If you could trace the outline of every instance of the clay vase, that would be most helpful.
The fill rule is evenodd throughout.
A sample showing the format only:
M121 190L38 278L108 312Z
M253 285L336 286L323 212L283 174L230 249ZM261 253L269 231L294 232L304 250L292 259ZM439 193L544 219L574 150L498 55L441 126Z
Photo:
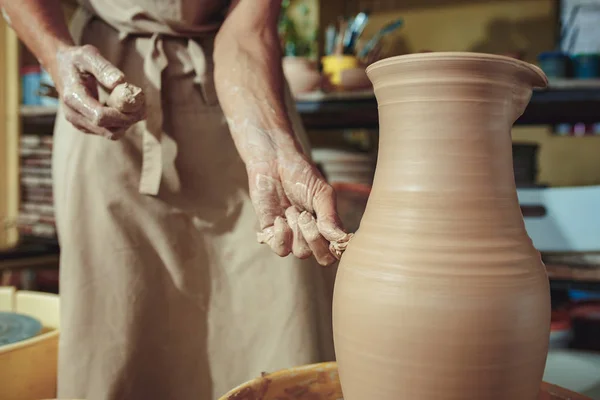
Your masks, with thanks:
M380 137L378 158L372 191L358 230L342 258L335 284L333 315L335 346L344 400L536 400L544 370L550 327L550 287L543 263L526 232L518 202L512 167L511 127L529 102L533 87L544 87L548 81L540 69L522 61L500 56L465 53L429 53L395 57L379 61L367 69L379 106Z

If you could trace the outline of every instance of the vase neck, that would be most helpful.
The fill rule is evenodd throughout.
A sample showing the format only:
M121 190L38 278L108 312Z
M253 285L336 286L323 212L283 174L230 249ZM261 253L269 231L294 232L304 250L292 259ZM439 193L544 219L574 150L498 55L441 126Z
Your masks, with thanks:
M375 182L376 189L387 187L392 190L444 193L448 195L470 193L491 196L513 194L515 189L512 161L512 142L510 132L510 115L512 110L506 103L493 101L461 100L451 101L417 100L392 103L380 104L380 139L378 164Z
M379 108L380 134L379 158L374 191L387 187L393 190L447 193L475 193L493 196L516 192L512 164L512 142L510 132L511 126L524 110L531 96L534 86L543 86L547 80L538 67L505 57L467 53L431 53L424 55L411 55L384 60L370 66L367 71L373 84Z
M380 139L377 166L372 191L361 229L373 229L408 238L427 238L435 241L445 235L451 235L453 239L446 239L455 249L477 240L487 242L491 237L502 238L500 246L511 245L516 238L530 251L517 196L512 161L512 143L509 126L501 108L489 103L467 106L459 102L425 103L414 102L389 105L380 108Z
M527 105L534 86L543 86L547 79L537 67L503 57L465 53L431 53L426 55L413 55L383 60L370 66L366 71L373 84L379 107L380 137L378 160L373 187L360 229L364 232L377 232L400 238L403 246L411 246L420 243L437 243L438 250L446 246L458 252L470 249L476 241L482 252L496 251L519 244L526 254L534 249L527 237L518 202L513 172L511 126Z

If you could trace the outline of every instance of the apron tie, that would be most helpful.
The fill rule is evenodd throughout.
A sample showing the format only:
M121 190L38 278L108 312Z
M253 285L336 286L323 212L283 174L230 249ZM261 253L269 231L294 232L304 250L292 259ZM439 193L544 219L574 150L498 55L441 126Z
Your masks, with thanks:
M142 128L142 163L139 189L139 193L154 196L158 194L161 182L164 161L163 148L163 133L162 74L168 64L168 59L163 46L165 38L174 37L185 37L172 32L164 32L164 27L156 24L155 31L150 37L150 47L148 53L144 55L143 68L145 77L143 90L145 95L147 112L146 120L138 122ZM213 78L207 69L208 62L205 51L193 38L188 38L187 45L191 66L195 73L194 83L200 85L205 102L211 106L218 102L213 84L208 80ZM96 16L83 7L79 7L73 18L71 30L73 36L79 43L85 26ZM131 27L122 27L119 31L119 39L124 40L129 36L144 35L149 29L132 30Z
M145 93L147 111L149 110L145 121L141 122L145 124L145 129L143 129L142 146L143 156L139 192L143 194L153 195L157 195L159 190L162 173L162 164L163 166L161 143L163 121L162 98L162 73L168 63L166 55L164 51L162 38L160 34L156 33L151 36L151 47L149 52L145 55L143 63L145 78L145 86L143 89Z
M216 93L215 86L211 81L213 77L208 68L208 58L207 60L205 49L193 39L190 38L187 45L188 53L190 57L192 67L195 72L194 83L200 87L206 104L210 106L216 105L218 101Z
M163 133L162 129L163 123L162 92L162 74L169 62L163 47L163 35L159 33L152 34L150 51L145 55L144 60L145 85L144 90L148 112L143 133L143 157L139 190L140 194L157 195L159 190L164 165L163 154ZM215 102L216 96L213 85L207 83L209 76L207 72L207 61L205 52L197 42L190 38L187 43L191 66L195 74L194 83L200 85L205 101L210 104Z

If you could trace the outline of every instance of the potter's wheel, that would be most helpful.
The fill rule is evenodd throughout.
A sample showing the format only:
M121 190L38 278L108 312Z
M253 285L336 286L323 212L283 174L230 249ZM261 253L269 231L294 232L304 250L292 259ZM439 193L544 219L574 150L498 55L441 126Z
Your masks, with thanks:
M0 312L0 346L11 344L36 336L42 329L42 324L37 320L29 316L11 312Z
M236 400L240 399L267 400L289 399L300 400L343 400L336 362L307 365L267 374L241 385L224 395L220 400ZM590 398L544 382L541 386L540 393L537 400L590 400ZM387 399L368 399L372 400L389 400Z

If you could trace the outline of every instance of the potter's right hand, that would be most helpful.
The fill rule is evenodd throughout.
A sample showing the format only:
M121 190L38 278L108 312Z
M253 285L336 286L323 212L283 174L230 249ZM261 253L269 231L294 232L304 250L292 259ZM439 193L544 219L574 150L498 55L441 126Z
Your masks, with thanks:
M98 101L98 83L109 91L125 81L124 74L101 55L96 47L89 45L83 46L69 46L59 51L56 56L54 65L49 68L64 106L65 118L82 132L102 136L113 140L120 139L129 127L143 118L143 113L124 113L116 108L103 105Z
M300 258L306 258L313 254L319 264L325 266L330 265L340 258L352 235L345 232L337 213L335 192L313 164L304 154L293 150L289 151L279 151L275 157L269 157L265 151L260 159L247 162L250 196L258 216L261 232L257 235L259 242L268 244L274 252L281 256L286 256L291 253Z

